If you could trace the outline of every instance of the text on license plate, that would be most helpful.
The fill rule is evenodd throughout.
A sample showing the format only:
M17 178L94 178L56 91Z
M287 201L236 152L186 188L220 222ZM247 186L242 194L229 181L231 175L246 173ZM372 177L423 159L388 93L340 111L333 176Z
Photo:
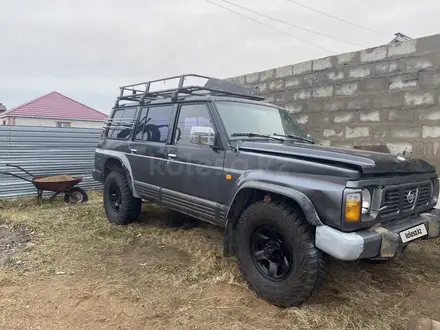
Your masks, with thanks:
M400 231L400 236L402 240L403 243L405 243L427 235L427 231L425 226L426 225L423 224L416 226L401 232Z

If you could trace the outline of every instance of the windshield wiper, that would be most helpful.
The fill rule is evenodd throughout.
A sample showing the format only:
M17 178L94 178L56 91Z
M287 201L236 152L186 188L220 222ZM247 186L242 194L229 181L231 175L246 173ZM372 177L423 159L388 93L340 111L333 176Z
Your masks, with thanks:
M280 141L285 141L285 139L281 138L271 135L262 134L250 132L246 132L248 133L235 133L231 134L231 137L261 137L265 138L274 139Z
M307 142L312 144L316 143L311 139L302 137L291 134L284 135L276 133L274 133L274 136L287 137L293 139L299 140L300 141Z

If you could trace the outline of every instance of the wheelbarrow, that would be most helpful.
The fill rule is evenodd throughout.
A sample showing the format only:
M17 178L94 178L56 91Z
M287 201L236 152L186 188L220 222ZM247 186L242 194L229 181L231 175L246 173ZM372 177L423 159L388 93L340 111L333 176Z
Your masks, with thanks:
M79 187L74 187L83 180L83 177L70 177L61 175L51 176L36 176L19 166L10 164L6 164L6 166L16 168L29 175L32 179L27 178L10 172L0 172L0 174L8 175L32 183L37 190L37 199L38 205L42 205L42 199L43 191L50 191L55 193L49 198L49 203L53 201L60 193L64 193L64 201L67 203L82 203L87 202L88 196L85 190Z

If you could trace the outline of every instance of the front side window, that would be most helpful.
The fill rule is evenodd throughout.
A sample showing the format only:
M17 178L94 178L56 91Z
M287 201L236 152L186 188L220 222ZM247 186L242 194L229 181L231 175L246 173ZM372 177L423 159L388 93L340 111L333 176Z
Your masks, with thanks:
M114 111L110 124L108 125L107 136L108 138L119 139L124 139L122 140L128 139L133 123L136 112L135 106L130 108L118 109Z
M161 142L165 143L168 135L170 118L172 113L173 107L172 105L163 106L147 107L143 108L141 112L135 134L135 140L149 141L154 142Z
M226 130L230 138L234 140L234 136L238 136L250 133L265 135L291 135L303 138L308 138L307 134L291 116L286 110L264 105L240 102L217 101L216 104L219 114L224 124Z
M205 128L209 129L209 128L213 129L213 125L211 120L207 106L203 102L198 104L185 104L181 106L176 130L174 140L176 145L183 144L190 145L194 145L191 141L190 137L193 127Z

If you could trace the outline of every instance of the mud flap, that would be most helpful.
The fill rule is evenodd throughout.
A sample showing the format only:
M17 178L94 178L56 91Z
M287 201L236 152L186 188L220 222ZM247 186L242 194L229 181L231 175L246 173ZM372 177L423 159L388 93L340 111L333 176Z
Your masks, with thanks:
M223 249L223 256L227 258L227 257L231 257L234 256L235 251L234 250L234 234L233 225L231 221L227 221L225 228L224 236Z

